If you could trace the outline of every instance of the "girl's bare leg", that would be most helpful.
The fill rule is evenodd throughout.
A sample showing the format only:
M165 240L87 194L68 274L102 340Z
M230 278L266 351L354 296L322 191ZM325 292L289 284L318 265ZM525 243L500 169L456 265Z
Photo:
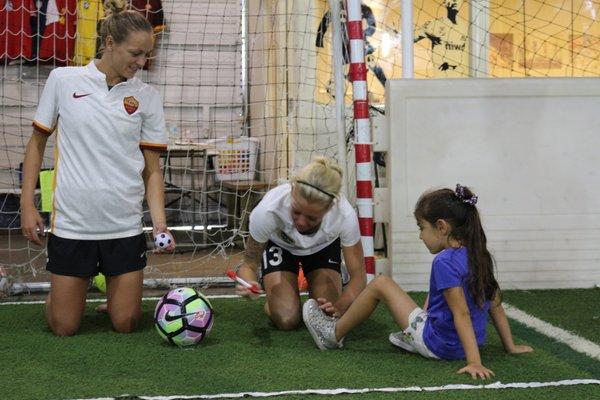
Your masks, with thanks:
M380 301L383 301L388 307L395 321L401 329L405 330L408 326L408 318L411 312L418 306L406 292L391 278L384 276L379 276L372 281L367 286L354 301L350 307L342 317L337 321L335 329L336 339L341 339L349 332L369 317L374 311Z

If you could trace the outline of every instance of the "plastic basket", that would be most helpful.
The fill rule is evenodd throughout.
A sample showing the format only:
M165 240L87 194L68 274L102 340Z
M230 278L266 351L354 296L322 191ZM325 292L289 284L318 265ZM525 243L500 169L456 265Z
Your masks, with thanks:
M216 181L254 180L259 144L259 140L254 138L240 137L229 137L216 139L214 141L217 152L215 159L215 163Z

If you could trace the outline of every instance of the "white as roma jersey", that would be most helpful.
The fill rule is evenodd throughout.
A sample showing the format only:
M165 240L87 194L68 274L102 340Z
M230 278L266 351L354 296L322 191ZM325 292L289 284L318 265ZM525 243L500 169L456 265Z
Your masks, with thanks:
M315 233L308 235L301 234L294 226L291 210L291 184L284 184L274 188L268 192L250 214L249 228L250 234L254 240L260 243L264 243L270 240L295 255L309 255L318 252L339 238L342 246L347 247L355 245L361 239L357 215L348 201L343 197L338 198L324 217L319 228Z
M142 149L167 150L167 137L162 102L157 91L135 77L108 89L106 77L92 61L87 66L57 68L52 71L43 90L33 124L37 131L48 134L56 131L54 196L51 226L51 232L60 237L71 239L96 240L119 238L133 236L142 232L142 203L145 191L142 175L145 164Z

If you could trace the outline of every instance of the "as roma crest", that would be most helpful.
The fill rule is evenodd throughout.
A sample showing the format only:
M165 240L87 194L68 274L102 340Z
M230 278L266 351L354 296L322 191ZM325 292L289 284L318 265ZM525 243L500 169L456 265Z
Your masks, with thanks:
M132 114L137 110L139 106L138 100L134 98L136 97L130 96L129 97L125 97L123 101L124 107L128 114Z

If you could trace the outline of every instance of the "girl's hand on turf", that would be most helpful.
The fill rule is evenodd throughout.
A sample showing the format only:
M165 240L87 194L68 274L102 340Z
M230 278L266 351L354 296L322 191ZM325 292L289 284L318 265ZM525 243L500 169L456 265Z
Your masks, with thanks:
M317 301L319 305L319 308L328 315L336 318L340 316L339 312L338 312L333 303L329 301L325 298L317 298Z
M525 345L515 345L511 348L506 351L511 354L516 354L529 353L534 351L532 347Z
M480 364L469 364L456 372L459 374L466 373L471 375L472 379L479 379L477 378L485 379L489 378L495 375L492 371Z

